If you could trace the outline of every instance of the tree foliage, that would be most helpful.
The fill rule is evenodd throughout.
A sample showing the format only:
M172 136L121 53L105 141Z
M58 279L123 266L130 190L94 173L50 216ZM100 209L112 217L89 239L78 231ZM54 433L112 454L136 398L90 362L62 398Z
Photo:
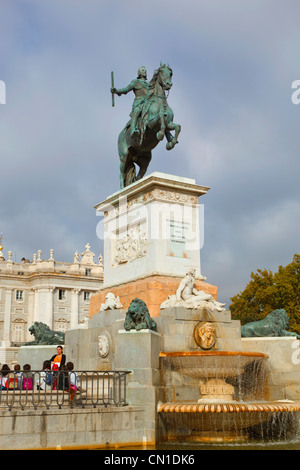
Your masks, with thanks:
M231 298L232 303L229 307L231 311L233 319L239 319L242 324L263 319L268 314L275 309L284 308L289 316L290 320L289 326L289 330L300 334L300 254L295 254L292 262L285 267L279 266L278 270L275 274L268 270L262 270L258 269L256 273L251 272L251 278L244 291Z

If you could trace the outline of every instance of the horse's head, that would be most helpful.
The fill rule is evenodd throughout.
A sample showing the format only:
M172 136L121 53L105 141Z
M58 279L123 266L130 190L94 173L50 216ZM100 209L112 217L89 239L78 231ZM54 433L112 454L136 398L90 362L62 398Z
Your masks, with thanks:
M169 90L172 86L172 77L173 73L172 70L168 64L161 64L158 70L158 79L160 83L160 85L164 88L162 89Z
M154 86L157 82L160 85L163 90L169 90L172 86L172 77L173 73L171 68L170 68L168 64L163 64L161 63L159 68L155 71L152 79L150 83L150 85Z

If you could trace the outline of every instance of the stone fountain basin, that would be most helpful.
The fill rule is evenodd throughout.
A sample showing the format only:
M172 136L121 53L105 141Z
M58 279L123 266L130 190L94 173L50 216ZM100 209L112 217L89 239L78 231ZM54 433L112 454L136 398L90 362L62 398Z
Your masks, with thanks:
M266 354L255 352L231 351L186 351L182 352L160 352L160 358L167 358L168 365L171 370L175 370L184 375L196 378L226 378L239 376L243 373L246 366L255 360L269 358Z
M235 378L244 373L247 365L253 363L253 369L250 365L250 371L257 377L260 366L269 357L265 354L256 352L232 351L185 351L183 352L161 352L160 357L162 362L161 366L164 371L176 372L199 380L201 398L197 402L175 401L164 403L159 403L157 410L166 432L164 439L171 440L196 441L235 441L248 439L248 430L254 426L266 424L267 431L272 428L273 424L278 422L285 430L296 413L300 413L300 403L285 401L270 402L264 401L234 401L234 387L225 381L229 378Z
M275 416L283 415L281 419L284 426L288 423L287 419L287 415L300 411L300 403L296 402L282 400L277 402L235 403L205 404L187 403L158 403L158 412L161 416L170 434L169 438L174 437L179 438L182 431L186 440L188 436L195 441L200 440L238 440L243 437L244 430L250 427L258 425L268 421L274 421Z

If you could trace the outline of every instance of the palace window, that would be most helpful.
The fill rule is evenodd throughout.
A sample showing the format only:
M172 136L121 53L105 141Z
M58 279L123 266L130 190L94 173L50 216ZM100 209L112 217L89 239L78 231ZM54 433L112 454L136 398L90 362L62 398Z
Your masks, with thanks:
M62 289L59 289L58 296L59 300L66 300L66 291Z
M23 291L21 290L16 290L16 300L23 300L24 296L23 298Z
M25 326L24 322L17 322L14 324L13 331L13 342L16 343L23 343L24 341L25 334L24 327Z
M91 274L91 269L86 268L85 270L85 274L86 276L90 276Z
M86 291L84 291L84 301L89 301L90 299L90 292Z

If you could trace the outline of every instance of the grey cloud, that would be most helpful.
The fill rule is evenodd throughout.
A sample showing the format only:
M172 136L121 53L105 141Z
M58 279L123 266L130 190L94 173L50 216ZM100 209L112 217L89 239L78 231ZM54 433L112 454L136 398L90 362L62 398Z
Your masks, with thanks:
M127 1L39 1L24 2L4 0L0 8L0 78L7 84L7 104L0 107L0 126L1 192L0 229L4 234L5 248L29 257L40 248L47 254L51 247L60 259L71 259L75 250L82 251L87 240L97 255L102 245L96 234L97 218L92 206L119 188L118 173L117 137L128 118L133 96L117 97L116 108L111 108L110 73L114 69L116 86L124 86L134 77L139 66L145 64L149 78L161 60L169 62L174 72L174 84L169 96L169 102L182 129L178 146L168 153L163 143L155 149L149 171L161 171L195 178L197 182L212 188L202 201L205 205L205 244L201 251L202 269L209 282L219 286L219 297L226 301L247 283L252 269L288 264L299 245L298 205L299 143L298 125L300 108L291 103L291 81L300 79L298 57L300 5L295 1L286 2L256 1L181 1L147 2Z

